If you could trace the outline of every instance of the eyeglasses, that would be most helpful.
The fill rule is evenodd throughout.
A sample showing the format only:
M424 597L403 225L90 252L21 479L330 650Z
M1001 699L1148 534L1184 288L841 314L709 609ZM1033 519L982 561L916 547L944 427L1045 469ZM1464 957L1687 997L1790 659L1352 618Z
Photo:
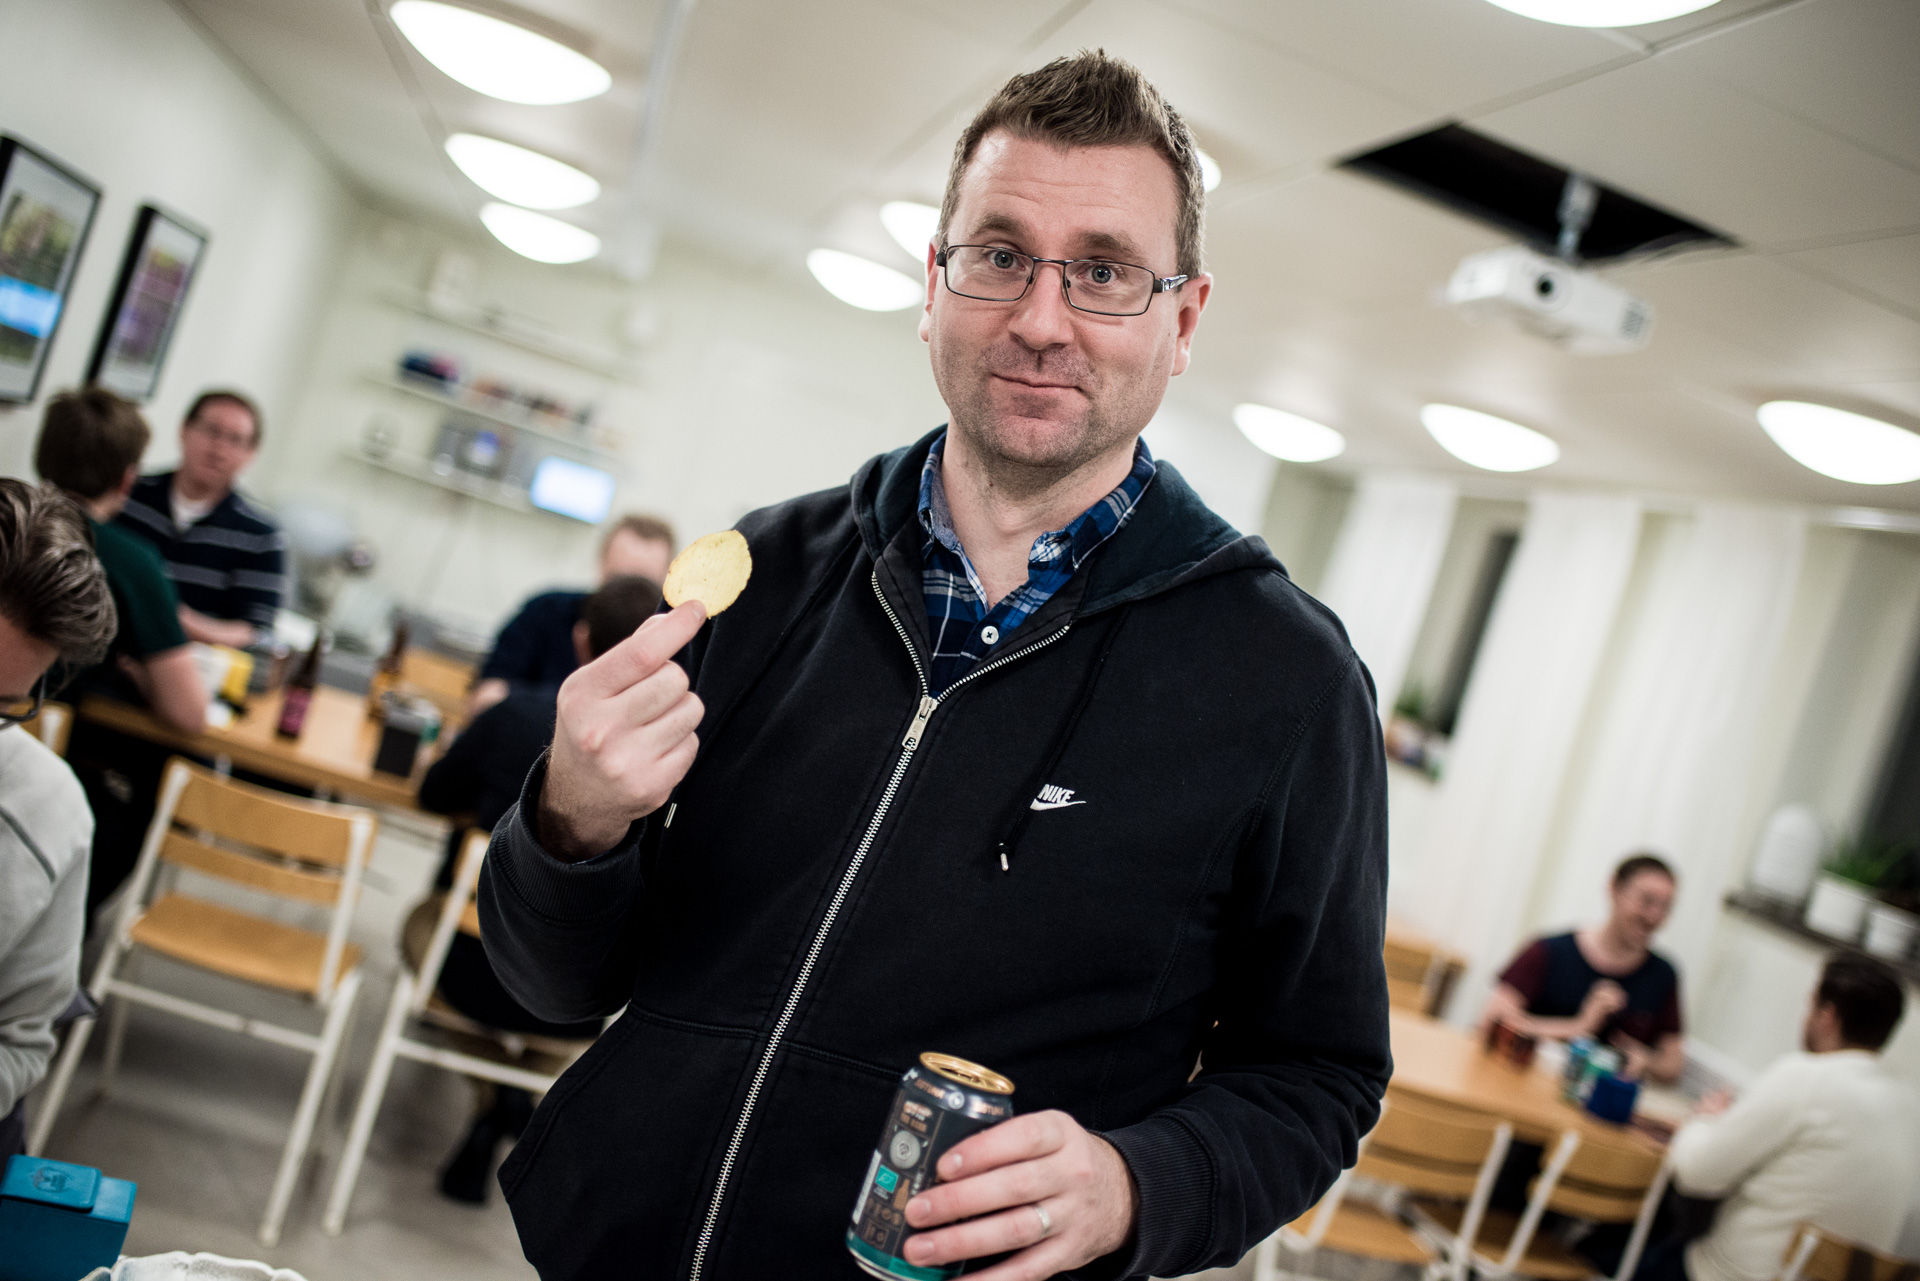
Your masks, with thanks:
M15 696L0 696L0 728L15 725L31 720L39 714L45 702L47 679L43 673L28 694Z
M251 435L220 429L194 418L186 424L187 428L197 432L213 443L239 450L251 450L255 443Z
M941 267L946 288L956 295L985 301L1012 302L1023 298L1030 287L1042 262L1060 266L1062 294L1070 307L1095 315L1128 316L1144 314L1156 294L1178 290L1190 277L1186 275L1159 277L1146 267L1100 259L1061 260L1040 258L999 246L963 245L948 247L936 253L936 264Z

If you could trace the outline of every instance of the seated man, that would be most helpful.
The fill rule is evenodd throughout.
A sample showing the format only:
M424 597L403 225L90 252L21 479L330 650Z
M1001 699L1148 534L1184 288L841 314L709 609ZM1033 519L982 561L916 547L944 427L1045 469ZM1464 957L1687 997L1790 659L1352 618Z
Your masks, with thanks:
M1865 956L1835 953L1828 959L1811 999L1802 1034L1805 1053L1789 1055L1770 1066L1736 1103L1718 1094L1703 1100L1696 1118L1677 1132L1670 1149L1675 1189L1684 1195L1723 1198L1710 1233L1688 1244L1672 1241L1650 1251L1635 1281L1762 1281L1776 1275L1796 1224L1807 1221L1839 1237L1889 1253L1896 1247L1920 1174L1920 1115L1913 1089L1884 1068L1879 1055L1903 1014L1904 994L1900 978L1888 966Z
M92 819L81 789L67 765L18 724L36 715L43 703L48 671L55 661L86 665L102 656L115 630L114 604L83 511L51 487L37 488L15 479L0 479L0 1164L23 1148L23 1097L45 1075L55 1044L52 1024L77 989Z
M558 589L531 597L499 633L469 698L469 717L475 716L504 697L512 685L559 685L578 665L572 638L588 593ZM674 552L674 534L667 522L647 515L627 514L609 528L600 548L599 581L603 584L617 577L640 576L662 585Z
M490 830L518 799L528 774L553 737L558 690L556 685L519 685L473 720L423 778L418 799L422 809L466 817L472 826ZM596 1037L601 1023L555 1025L532 1016L501 987L477 938L456 934L438 985L441 996L469 1018L502 1030L574 1039ZM613 577L587 598L570 635L577 662L584 665L630 635L660 607L660 589L649 577ZM452 1199L480 1203L499 1140L516 1138L533 1110L530 1095L512 1087L495 1087L491 1106L477 1118L462 1146L442 1174L441 1190ZM439 893L415 908L407 923L410 955L421 955L441 907ZM457 824L435 883L440 893L450 888L465 831Z
M262 423L257 405L236 391L205 392L192 403L180 430L181 459L177 470L140 478L117 522L154 545L180 598L179 619L191 640L245 649L261 631L271 632L284 590L285 539L272 517L238 493L234 483L258 452Z
M75 498L90 517L95 546L119 619L106 660L73 679L68 698L97 693L147 705L169 727L189 735L203 728L208 697L180 621L177 598L157 554L147 543L113 523L137 477L138 462L151 436L147 425L133 404L97 387L55 396L46 408L34 460L42 477ZM82 720L76 723L68 756L86 791L95 826L88 894L89 912L106 899L131 872L148 823L167 749Z
M1622 1074L1636 1079L1644 1075L1665 1083L1677 1081L1685 1067L1678 974L1671 962L1651 950L1652 939L1670 915L1676 888L1674 873L1664 861L1644 852L1625 859L1617 868L1611 881L1611 911L1604 925L1534 941L1502 973L1481 1022L1499 1021L1526 1035L1571 1041L1585 1036L1617 1048L1624 1056Z

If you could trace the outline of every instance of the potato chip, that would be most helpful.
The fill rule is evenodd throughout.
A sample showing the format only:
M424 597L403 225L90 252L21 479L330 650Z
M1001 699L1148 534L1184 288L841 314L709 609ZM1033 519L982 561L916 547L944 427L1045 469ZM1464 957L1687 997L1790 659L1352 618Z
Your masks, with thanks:
M666 577L663 593L668 604L676 608L685 601L697 599L702 602L709 617L719 614L733 603L747 584L751 573L752 561L746 541L737 530L725 530L704 536L690 544L673 560Z

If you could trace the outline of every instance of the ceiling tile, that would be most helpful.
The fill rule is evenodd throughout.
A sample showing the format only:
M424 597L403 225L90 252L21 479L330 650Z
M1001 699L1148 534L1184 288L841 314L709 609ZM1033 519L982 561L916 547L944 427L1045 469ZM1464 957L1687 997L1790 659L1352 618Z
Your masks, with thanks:
M1777 255L1776 261L1830 282L1840 284L1897 310L1911 319L1920 320L1920 235L1910 235Z

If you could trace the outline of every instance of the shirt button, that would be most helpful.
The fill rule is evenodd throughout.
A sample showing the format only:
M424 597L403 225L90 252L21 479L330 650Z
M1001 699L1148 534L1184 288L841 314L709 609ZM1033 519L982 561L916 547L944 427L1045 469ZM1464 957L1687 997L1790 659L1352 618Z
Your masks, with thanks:
M980 636L981 641L988 646L995 645L1000 637L1000 632L996 627L989 625L982 629Z

